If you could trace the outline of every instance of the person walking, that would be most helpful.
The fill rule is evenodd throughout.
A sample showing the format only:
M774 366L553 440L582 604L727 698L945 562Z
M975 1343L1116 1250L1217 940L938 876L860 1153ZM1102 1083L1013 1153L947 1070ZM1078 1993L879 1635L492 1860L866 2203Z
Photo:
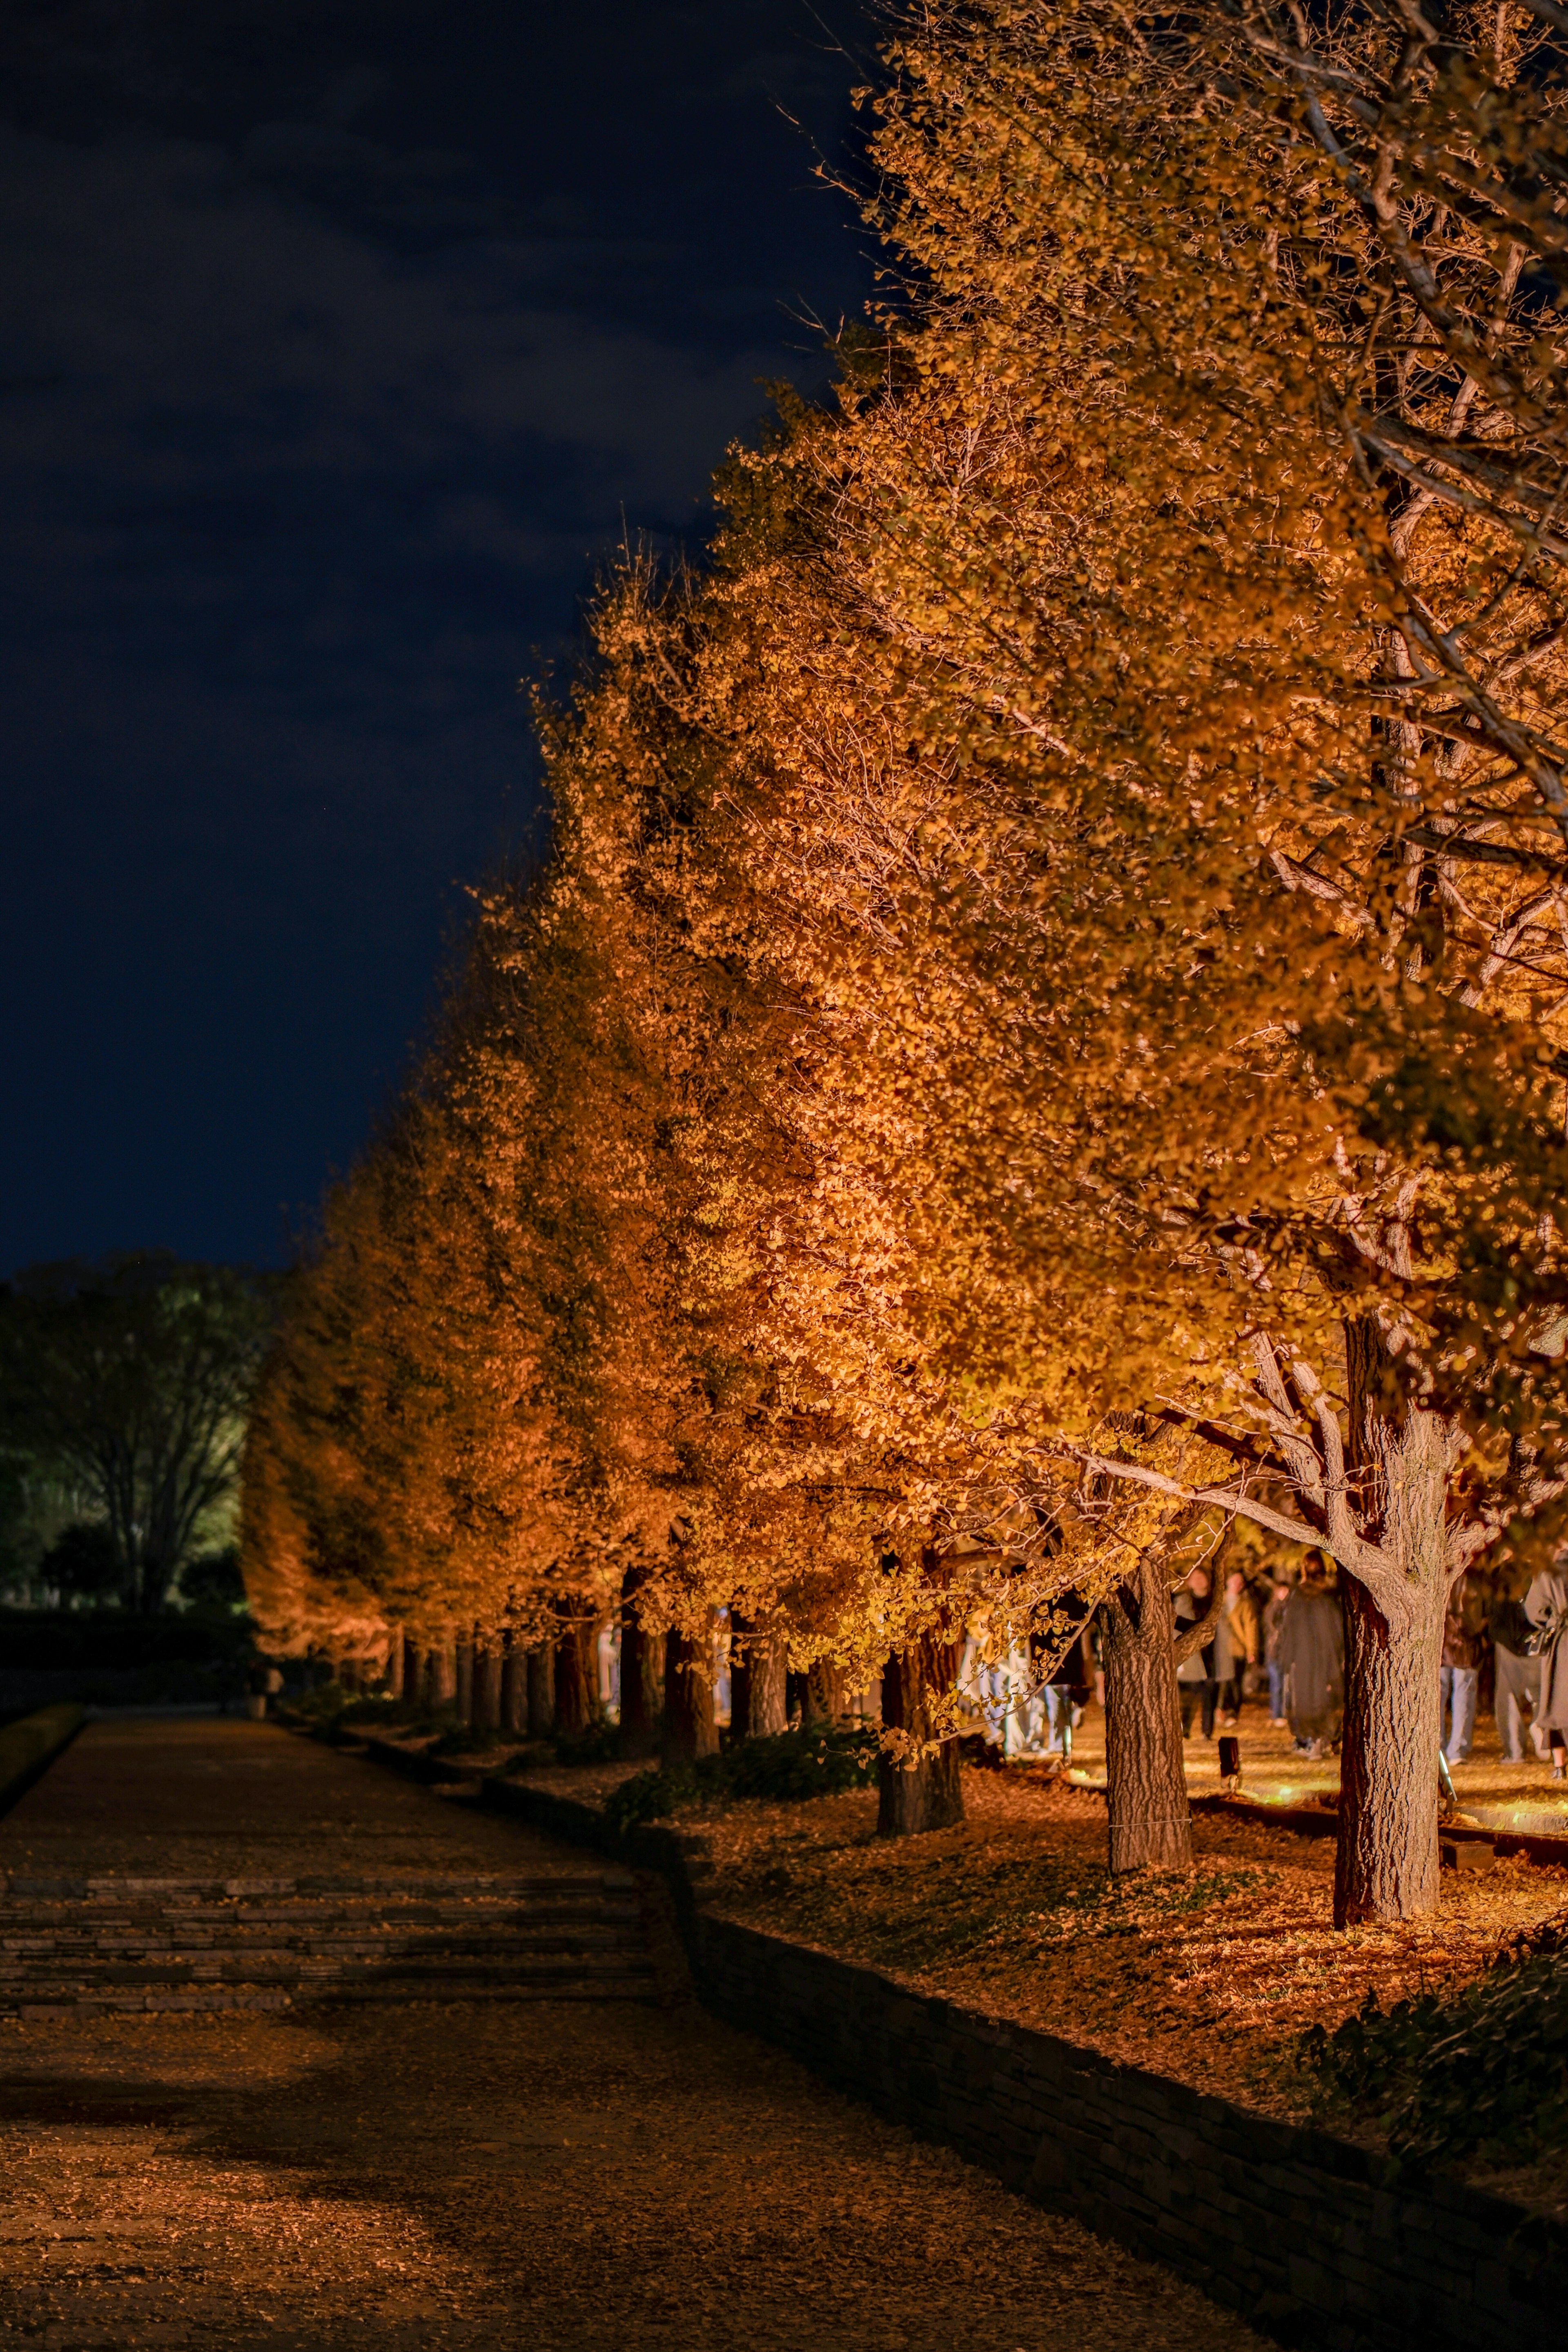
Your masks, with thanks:
M1079 1592L1071 1590L1056 1601L1051 1633L1031 1635L1031 1671L1040 1672L1040 1661L1057 1648L1062 1637L1063 1622L1074 1632L1067 1648L1055 1660L1041 1688L1047 1722L1045 1745L1047 1753L1060 1753L1067 1762L1071 1760L1073 1737L1092 1688L1093 1666L1091 1642L1093 1612Z
M1194 1714L1200 1712L1202 1735L1206 1739L1213 1738L1218 1684L1216 1675L1216 1644L1211 1641L1186 1656L1176 1668L1183 1739L1191 1738ZM1195 1567L1176 1593L1174 1605L1176 1633L1196 1623L1208 1610L1212 1586L1212 1573L1207 1567Z
M1539 1721L1549 1745L1552 1780L1565 1779L1565 1754L1568 1750L1568 1572L1560 1561L1536 1575L1526 1594L1524 1607L1541 1666L1541 1710Z
M1544 1752L1541 1727L1542 1662L1531 1650L1532 1627L1519 1594L1506 1591L1493 1596L1487 1626L1492 1644L1495 1674L1494 1714L1504 1762L1516 1763L1525 1761L1524 1726L1528 1711L1531 1743L1537 1753Z
M1227 1574L1215 1643L1215 1669L1218 1684L1218 1710L1221 1726L1233 1727L1238 1723L1242 1704L1245 1670L1258 1662L1260 1646L1260 1612L1243 1570L1233 1569Z
M1445 1619L1439 1680L1440 1684L1440 1738L1445 1759L1450 1766L1468 1760L1473 1741L1479 1669L1484 1651L1484 1609L1475 1579L1466 1574L1450 1590Z
M1293 1588L1287 1576L1281 1574L1274 1580L1271 1597L1263 1612L1262 1627L1265 1664L1269 1687L1270 1725L1271 1728L1285 1727L1284 1670L1281 1662L1280 1646L1284 1611Z
M1314 1759L1324 1757L1341 1731L1343 1697L1343 1620L1338 1595L1330 1585L1322 1554L1308 1552L1301 1582L1292 1589L1282 1613L1279 1643L1287 1717L1298 1749Z

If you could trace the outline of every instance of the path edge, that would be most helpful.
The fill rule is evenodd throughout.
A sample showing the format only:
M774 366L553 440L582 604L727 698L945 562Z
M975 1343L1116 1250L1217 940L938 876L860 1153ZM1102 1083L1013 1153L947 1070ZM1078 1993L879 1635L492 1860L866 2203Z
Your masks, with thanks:
M78 1702L56 1702L0 1727L0 1819L9 1812L74 1740L85 1722L85 1708Z

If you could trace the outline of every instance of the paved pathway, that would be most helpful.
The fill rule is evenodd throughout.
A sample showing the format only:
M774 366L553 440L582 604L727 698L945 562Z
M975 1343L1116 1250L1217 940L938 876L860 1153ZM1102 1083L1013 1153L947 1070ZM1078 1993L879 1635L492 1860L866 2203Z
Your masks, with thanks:
M178 1877L268 1876L499 1872L571 1875L583 1869L581 1854L516 1826L433 1796L419 1787L265 1723L206 1717L90 1723L44 1779L0 1824L0 1873L39 1877L119 1874Z
M0 2025L0 2343L100 2352L146 2345L285 2352L408 2352L445 2346L469 2352L1241 2352L1260 2341L1178 2283L1009 2196L985 2177L838 2097L782 2056L685 2006L547 2004L305 2011L279 2015L61 2019ZM340 1870L373 1852L377 1869L580 1871L580 1855L262 1727L190 1722L94 1727L0 1826L0 1870L72 1875L135 1870L234 1875Z

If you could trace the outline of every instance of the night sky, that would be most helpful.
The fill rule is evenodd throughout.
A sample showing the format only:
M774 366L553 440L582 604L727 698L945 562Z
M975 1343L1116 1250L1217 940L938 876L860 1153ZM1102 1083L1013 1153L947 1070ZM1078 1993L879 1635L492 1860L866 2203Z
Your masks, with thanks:
M849 0L9 0L0 28L1 544L4 550L4 1147L0 1153L0 1272L39 1259L155 1244L196 1256L279 1262L398 1077L470 882L533 824L537 805L522 678L572 654L585 591L622 530L700 533L710 470L766 406L758 378L825 379L812 327L858 310L873 283L869 240L849 205L813 180L814 150L846 156L873 19Z

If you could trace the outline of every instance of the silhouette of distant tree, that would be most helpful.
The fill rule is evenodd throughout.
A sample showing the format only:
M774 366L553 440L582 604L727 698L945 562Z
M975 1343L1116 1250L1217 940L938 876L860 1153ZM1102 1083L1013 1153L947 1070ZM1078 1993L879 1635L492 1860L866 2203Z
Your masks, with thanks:
M272 1282L245 1270L183 1262L167 1253L127 1253L95 1261L73 1260L26 1270L0 1291L0 1443L68 1482L95 1506L93 1528L68 1528L54 1548L72 1590L90 1569L94 1591L117 1590L127 1605L146 1613L164 1607L180 1568L203 1541L212 1514L232 1493L256 1370L270 1324Z

